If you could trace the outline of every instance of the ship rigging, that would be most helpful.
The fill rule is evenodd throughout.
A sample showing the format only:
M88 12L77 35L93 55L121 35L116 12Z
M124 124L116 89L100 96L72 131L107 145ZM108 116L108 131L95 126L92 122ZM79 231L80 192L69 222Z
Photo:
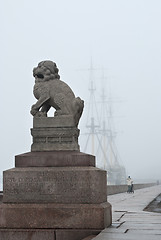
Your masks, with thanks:
M112 99L110 95L107 98L106 93L105 86L103 86L102 91L101 98L96 102L96 88L94 78L94 69L91 63L90 72L90 82L88 90L89 90L89 100L87 109L87 113L86 132L84 135L85 137L84 152L89 153L96 156L96 165L102 169L107 170L107 180L109 185L118 184L124 184L126 180L126 172L125 168L121 162L121 159L117 148L115 138L116 140L117 133L114 125L113 116Z

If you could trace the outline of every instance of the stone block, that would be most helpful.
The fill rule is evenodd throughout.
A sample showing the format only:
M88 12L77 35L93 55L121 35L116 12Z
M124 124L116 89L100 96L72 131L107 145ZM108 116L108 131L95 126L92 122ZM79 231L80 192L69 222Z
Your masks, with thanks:
M55 235L55 231L53 230L43 230L37 229L33 230L29 229L0 229L0 239L3 240L56 240Z
M45 202L62 203L99 203L106 202L107 198L107 184L106 171L93 167L31 167L26 168L14 168L3 172L4 176L3 177L3 202L10 203L41 203Z
M31 151L46 151L61 150L73 150L73 151L75 150L76 151L80 149L79 145L76 143L68 143L70 142L64 143L57 143L59 142L52 144L54 143L45 142L43 143L33 143L31 146Z
M46 127L43 127L39 128L35 128L31 129L31 134L33 137L33 143L31 147L31 151L47 151L64 150L79 151L79 146L78 141L79 131L80 130L75 127L67 127L59 128L55 127L55 128Z
M95 235L91 235L87 237L81 240L91 240L95 238L97 236Z
M100 233L101 230L93 230L81 229L83 230L76 229L72 229L68 230L64 229L60 230L52 229L28 229L0 229L0 239L3 240L81 240L92 234L93 234L93 237Z
M23 154L22 154L15 156L15 167L60 167L79 166L95 166L95 156L79 152L80 151L51 151L47 152L30 152Z
M61 230L56 230L56 240L83 240L87 238L89 236L93 235L93 239L95 234L95 236L98 235L101 231L102 230L83 229L81 230L77 229L73 230L75 229L66 230L65 229Z
M74 119L72 115L60 115L62 116L48 117L34 117L33 120L33 128L56 128L71 127L75 126L75 124Z
M0 228L3 229L47 229L85 229L92 230L99 229L101 230L111 225L111 206L108 202L100 204L55 204L51 203L45 204L8 204L0 203Z

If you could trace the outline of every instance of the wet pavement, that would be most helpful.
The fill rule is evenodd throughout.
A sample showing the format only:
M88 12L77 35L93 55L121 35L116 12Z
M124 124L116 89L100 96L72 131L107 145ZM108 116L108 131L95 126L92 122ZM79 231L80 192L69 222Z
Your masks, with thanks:
M157 205L156 202L154 208L156 211L156 205L158 210L159 208L157 204L160 206L161 196L161 185L143 189L136 190L134 194L130 194L124 193L112 195L108 197L108 201L111 203L112 207L113 217L113 221L112 226L104 230L96 237L92 240L139 240L137 239L146 240L161 240L161 209L160 213L156 212L152 212L151 202L154 203L153 200L156 199Z
M161 213L161 193L157 198L153 199L155 200L151 202L144 210L147 211Z

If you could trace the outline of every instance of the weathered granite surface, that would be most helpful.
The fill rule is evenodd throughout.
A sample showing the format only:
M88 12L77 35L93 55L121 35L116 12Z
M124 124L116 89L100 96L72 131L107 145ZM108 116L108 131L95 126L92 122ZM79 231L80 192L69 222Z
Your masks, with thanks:
M88 154L82 153L78 151L50 151L46 152L30 152L22 154L15 156L15 167L61 167L80 166L95 166L95 156Z
M95 229L103 229L111 224L111 206L109 203L95 204L56 204L52 203L40 204L8 204L0 203L0 229L8 228L9 229L86 229L90 230Z
M3 202L8 203L32 203L50 202L57 203L90 203L90 204L106 202L107 198L107 189L106 185L107 181L106 175L106 171L93 167L44 167L46 168L38 167L29 167L27 168L15 168L10 170L4 171L3 180Z
M31 130L31 134L33 138L33 143L31 147L31 151L47 151L62 150L79 151L78 136L79 138L79 130L78 128L74 126L74 121L72 117L70 116L57 116L55 117L34 117L33 120L33 127Z
M3 240L56 240L55 235L55 231L53 230L42 230L34 229L36 230L26 229L0 229L0 239Z
M61 115L63 116L47 117L34 117L33 120L33 128L70 128L75 127L74 125L74 121L72 117L67 115L67 116Z
M56 229L12 229L0 229L0 239L3 240L81 240L90 235L95 235L99 234L101 230L88 230L86 229L78 230Z
M83 238L87 238L86 237L91 235L95 236L100 233L100 230L94 230L90 229L86 230L85 229L81 230L68 230L62 229L64 230L59 229L61 230L56 230L56 239L59 240L86 240Z
M33 138L33 143L31 147L31 151L49 151L60 150L79 151L80 149L78 142L79 132L79 131L80 130L75 127L48 127L48 125L45 127L35 127L31 129L31 134Z

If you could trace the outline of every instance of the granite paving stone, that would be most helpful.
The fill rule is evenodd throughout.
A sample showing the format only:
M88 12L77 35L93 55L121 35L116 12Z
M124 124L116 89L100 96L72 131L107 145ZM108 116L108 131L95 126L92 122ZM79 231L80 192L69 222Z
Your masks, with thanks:
M161 240L161 214L157 213L144 211L145 207L157 197L161 192L161 185L157 185L159 186L155 186L143 189L136 190L134 194L130 194L124 193L108 196L108 201L111 203L113 211L113 221L112 225L108 228L104 229L97 237L93 238L93 240L139 240L137 239L146 240Z

